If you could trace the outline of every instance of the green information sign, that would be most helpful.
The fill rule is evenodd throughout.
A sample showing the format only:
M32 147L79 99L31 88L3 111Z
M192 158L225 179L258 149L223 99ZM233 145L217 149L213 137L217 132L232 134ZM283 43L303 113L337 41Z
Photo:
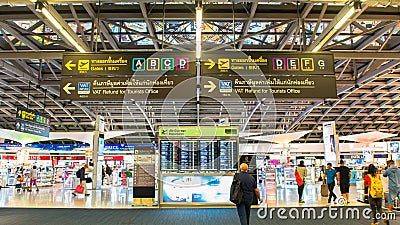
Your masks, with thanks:
M235 126L222 127L204 126L162 126L160 127L159 128L159 137L237 137L239 134L239 127Z

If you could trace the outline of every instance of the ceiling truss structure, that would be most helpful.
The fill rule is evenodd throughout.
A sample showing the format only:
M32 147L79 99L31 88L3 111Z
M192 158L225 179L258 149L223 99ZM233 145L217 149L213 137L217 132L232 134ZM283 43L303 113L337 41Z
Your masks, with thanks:
M51 131L91 131L97 114L104 116L108 130L130 129L138 131L128 137L129 141L142 142L153 140L159 125L196 125L199 120L201 125L215 125L220 117L229 117L231 124L241 126L241 130L266 134L310 130L314 130L298 141L303 142L322 142L321 124L327 121L336 121L339 135L346 135L377 130L392 133L399 133L400 99L400 10L395 3L367 1L360 12L324 44L321 50L334 52L338 99L277 99L270 101L219 102L209 99L200 99L199 118L197 118L197 104L195 100L186 102L172 101L108 101L88 102L64 101L59 99L62 53L76 50L62 35L56 33L54 27L36 12L31 2L23 1L0 1L0 127L14 130L16 107L23 106L51 115ZM187 51L183 46L195 40L195 4L164 1L113 2L76 1L49 1L50 6L71 29L75 38L79 38L87 49L94 52L107 51L135 51L156 52L171 48ZM203 23L202 40L218 46L229 45L244 52L257 50L282 51L300 51L311 50L323 37L324 30L344 7L344 3L327 1L250 1L232 2L203 1Z

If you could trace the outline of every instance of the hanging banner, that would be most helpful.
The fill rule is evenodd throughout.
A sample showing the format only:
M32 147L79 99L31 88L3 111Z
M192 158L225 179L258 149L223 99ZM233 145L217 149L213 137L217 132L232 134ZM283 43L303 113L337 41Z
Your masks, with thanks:
M336 162L339 161L340 156L339 151L339 145L338 138L336 134L336 128L335 123L336 122L332 121L331 122L327 122L323 123L323 136L324 144L325 160L328 162L335 163L332 165L336 165Z
M49 137L50 127L50 118L47 116L36 111L21 107L18 107L16 117L15 130L20 132L32 134L47 137Z

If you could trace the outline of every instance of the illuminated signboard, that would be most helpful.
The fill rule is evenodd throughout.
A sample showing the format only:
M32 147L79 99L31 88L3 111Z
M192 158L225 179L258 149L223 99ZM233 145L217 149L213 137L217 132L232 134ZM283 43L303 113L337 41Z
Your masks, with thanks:
M62 66L62 75L144 75L151 75L167 73L180 74L195 74L195 57L186 53L176 52L139 53L129 52L111 52L109 53L67 53L63 55Z
M333 54L327 53L319 53L273 52L225 52L219 53L204 54L204 61L202 64L202 74L248 74L248 72L261 73L265 75L278 75L282 74L287 75L335 75Z
M171 202L180 203L194 203L198 202L207 203L229 203L230 187L232 183L233 177L231 176L164 176L162 180L163 184L162 199L163 202L173 203Z

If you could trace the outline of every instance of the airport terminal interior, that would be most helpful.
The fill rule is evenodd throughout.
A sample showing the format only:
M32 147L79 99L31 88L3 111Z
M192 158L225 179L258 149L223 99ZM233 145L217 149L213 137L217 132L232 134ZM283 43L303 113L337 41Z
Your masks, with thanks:
M383 175L388 169L388 161L392 160L395 167L400 167L400 0L229 0L152 0L0 0L0 224L240 224L235 205L230 201L232 181L241 164L246 163L264 202L253 199L250 224L315 224L312 219L302 218L285 221L278 218L262 219L258 214L259 209L315 209L320 212L327 208L364 210L369 208L369 188L363 184L370 163L375 166L383 186L382 207L385 212L390 208L389 179ZM324 166L329 163L340 172L340 161L349 169L349 200L342 196L339 183L333 190L339 198L328 201ZM339 219L326 216L318 219L318 224L370 224L372 219ZM307 175L299 181L297 168L303 162ZM399 194L394 199L394 215L400 216ZM299 182L305 182L303 197L298 196ZM400 225L399 219L394 217L389 222Z

